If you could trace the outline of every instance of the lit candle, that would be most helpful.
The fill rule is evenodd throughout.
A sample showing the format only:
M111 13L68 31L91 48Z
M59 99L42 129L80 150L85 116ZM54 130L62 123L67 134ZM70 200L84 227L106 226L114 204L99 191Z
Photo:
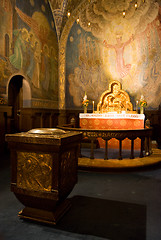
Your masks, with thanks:
M94 100L93 102L93 114L94 112Z
M121 100L119 103L120 112L121 114Z

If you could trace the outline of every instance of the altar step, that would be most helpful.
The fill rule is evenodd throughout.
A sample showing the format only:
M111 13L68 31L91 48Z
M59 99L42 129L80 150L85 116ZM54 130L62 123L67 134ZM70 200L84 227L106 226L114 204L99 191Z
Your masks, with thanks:
M118 171L136 169L141 168L152 167L158 165L156 164L161 164L161 149L156 148L152 148L152 154L149 156L148 156L141 158L137 157L133 159L125 158L121 160L116 159L112 159L104 160L103 158L99 158L91 159L85 156L78 159L78 166L79 170L96 171Z

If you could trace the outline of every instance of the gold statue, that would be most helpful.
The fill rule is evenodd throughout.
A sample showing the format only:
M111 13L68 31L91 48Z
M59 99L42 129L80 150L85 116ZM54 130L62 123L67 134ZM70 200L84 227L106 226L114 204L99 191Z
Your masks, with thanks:
M101 113L114 112L120 113L123 111L132 111L133 109L132 103L130 102L130 98L128 94L129 93L127 93L121 89L121 83L117 81L114 81L109 84L109 90L107 90L102 94L99 102L97 106L97 112Z

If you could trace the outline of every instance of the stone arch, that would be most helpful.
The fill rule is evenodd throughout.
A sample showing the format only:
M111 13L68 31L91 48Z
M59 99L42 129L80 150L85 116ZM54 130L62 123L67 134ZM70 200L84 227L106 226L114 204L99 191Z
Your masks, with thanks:
M6 90L6 96L4 96L6 100L7 98L8 100L9 83L10 85L11 80L17 76L21 77L22 79L22 98L23 102L22 103L22 107L27 108L27 107L31 107L31 101L32 97L30 84L29 83L27 79L24 75L20 73L17 73L11 76L10 77L7 83Z
M66 62L65 63L66 56L66 47L68 36L73 25L75 21L79 15L79 12L86 7L89 3L88 1L84 0L79 4L79 5L72 13L65 26L62 33L59 43L59 109L65 109L65 88L66 78L65 80L66 70L65 66Z
M23 81L23 86L22 84L23 92L23 105L24 109L26 107L31 107L31 89L29 84L27 80L24 78Z

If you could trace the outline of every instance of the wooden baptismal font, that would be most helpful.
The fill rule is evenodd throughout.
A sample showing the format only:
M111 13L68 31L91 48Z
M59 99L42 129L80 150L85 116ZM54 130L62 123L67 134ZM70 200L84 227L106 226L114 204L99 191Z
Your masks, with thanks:
M25 207L19 214L20 218L33 220L46 223L55 224L64 214L69 208L71 204L67 196L69 195L77 181L78 152L79 146L82 136L82 134L69 131L64 131L60 129L54 129L48 128L34 129L24 133L8 134L6 136L6 140L10 149L11 157L11 190L17 198Z

